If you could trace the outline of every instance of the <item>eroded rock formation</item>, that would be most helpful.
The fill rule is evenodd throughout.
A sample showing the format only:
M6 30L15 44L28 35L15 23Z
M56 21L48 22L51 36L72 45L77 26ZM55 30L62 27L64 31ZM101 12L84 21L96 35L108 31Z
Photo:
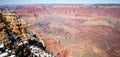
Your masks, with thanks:
M72 57L71 52L69 48L65 49L61 51L57 54L57 57Z
M13 12L15 12L19 17L20 18L24 19L29 25L27 25L29 30L31 30L35 33L40 37L42 36L45 37L47 36L48 37L50 36L51 38L58 37L59 35L60 39L58 38L56 39L63 41L63 45L65 43L65 46L67 46L71 48L72 52L74 52L72 55L75 57L80 57L78 56L85 57L120 57L119 45L120 41L120 20L120 6L119 4L115 5L114 4L110 5L109 4L107 5L31 5L27 5L27 8L24 4L24 6L20 5L19 6L13 5L16 7L4 6L0 6L0 7L4 9L4 11ZM45 41L46 49L55 52L59 49L58 46L55 41L48 39L46 43ZM15 26L14 31L15 29L15 33L20 31L17 31L18 28L14 25L12 26ZM86 42L90 42L92 44L85 44ZM90 51L89 48L86 46L88 46L91 45L93 46L90 46ZM54 48L50 47L52 46L56 46ZM2 37L4 37L2 34L1 32ZM65 39L67 41L65 42L64 41ZM64 52L65 51L61 52L64 53ZM23 31L24 33L24 28ZM24 37L26 36L21 36ZM80 48L83 47L85 48ZM3 31L4 33L4 30ZM71 39L73 40L70 40ZM76 39L78 40L75 40ZM51 41L48 41L49 40ZM89 52L86 52L87 51Z
M36 57L34 56L41 57L54 57L54 53L53 55L50 51L49 53L45 51L45 47L44 47L42 42L40 42L36 36L36 35L31 32L26 30L26 26L25 22L21 19L18 20L15 14L9 13L0 13L0 38L1 36L0 41L0 57L10 57L8 56L17 57Z
M57 41L51 38L44 38L43 41L45 45L46 49L48 52L52 52L52 53L56 54L62 49L59 43L55 42Z

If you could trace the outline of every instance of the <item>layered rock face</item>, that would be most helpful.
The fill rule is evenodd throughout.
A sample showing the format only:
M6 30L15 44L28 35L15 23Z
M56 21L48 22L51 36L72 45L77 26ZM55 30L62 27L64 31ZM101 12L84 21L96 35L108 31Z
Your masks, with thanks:
M4 10L7 11L15 12L20 18L22 18L28 23L30 28L32 29L35 25L36 28L33 28L38 31L39 30L38 28L43 29L40 31L39 32L43 31L41 32L45 33L44 32L47 34L49 33L54 35L63 36L65 38L79 38L79 34L83 26L104 26L115 27L118 31L119 29L119 17L120 19L119 15L120 11L118 10L120 10L119 5L33 5L29 6L29 5L24 6L20 5L21 6L8 7L10 6L3 6ZM115 21L112 21L113 20ZM71 31L72 30L74 31Z
M9 13L0 13L0 38L1 36L0 41L0 57L10 57L8 56L13 57L55 57L51 52L47 53L44 46L43 47L43 42L40 42L36 36L36 35L31 32L26 30L26 25L24 21L20 19L18 20L15 14Z
M48 52L52 52L52 53L56 54L62 49L59 43L57 43L54 39L50 38L44 38L43 41L46 47L46 49Z
M20 16L17 17L24 19L27 23L27 28L37 34L37 36L42 37L47 37L54 38L59 42L60 39L61 43L62 44L71 48L72 53L73 57L111 57L120 57L120 49L119 51L120 44L119 46L120 40L120 19L120 5L31 5L21 6L23 5L15 6L14 4L14 7L6 6L2 6L0 7L4 9L4 11L10 11L15 13ZM58 45L54 40L48 39L45 45L46 45L47 49L56 53L57 53L60 48L58 47L59 43ZM66 51L62 51L61 54L67 53ZM47 48L50 47L53 46L56 48ZM90 44L86 44L86 42L88 43ZM66 42L63 41L66 40ZM77 39L79 40L74 40ZM52 44L47 44L50 43ZM73 40L70 40L71 39Z
M51 52L54 54L56 54L56 57L72 57L71 51L70 48L63 49L63 46L61 46L60 42L58 42L52 38L44 38L43 41L46 47L46 51Z

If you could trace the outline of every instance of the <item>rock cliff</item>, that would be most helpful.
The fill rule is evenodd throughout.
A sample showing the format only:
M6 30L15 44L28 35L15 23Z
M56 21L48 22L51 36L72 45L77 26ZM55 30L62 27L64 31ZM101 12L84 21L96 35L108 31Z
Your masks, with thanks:
M17 15L18 19L24 19L27 24L26 26L22 27L25 28L20 30L21 31L16 30L19 28L15 26L17 25L12 25L11 31L13 31L15 35L21 34L20 37L24 37L20 39L23 39L28 40L24 38L26 38L27 37L24 30L27 25L27 27L28 30L33 32L34 35L35 33L38 38L39 36L38 40L41 40L42 37L47 39L44 39L43 40L44 44L46 48L45 48L48 52L50 51L54 53L60 52L60 55L58 56L62 57L62 54L69 54L69 52L67 51L59 51L59 49L61 49L59 45L60 44L67 48L70 48L73 57L106 57L120 57L120 49L119 51L120 44L119 46L120 40L120 18L120 6L119 4L113 5L115 4L107 5L85 5L78 4L76 5L23 5L6 5L0 6L5 12L13 12ZM1 35L2 37L0 40L3 38L7 40L7 36L8 37L10 36L6 34L5 30L1 30ZM6 26L1 26L1 29L4 28L6 28ZM5 25L5 24L1 22L1 25ZM48 39L49 38L54 38L52 39ZM15 7L10 7L13 6ZM8 16L7 18L9 18ZM14 23L13 21L12 23ZM12 30L13 29L15 30Z
M36 36L36 35L31 32L27 30L26 31L26 26L25 22L21 19L17 19L16 15L12 13L2 13L4 12L0 13L0 38L1 36L0 41L0 57L10 57L8 56L17 57L37 57L35 56L40 57L46 57L44 56L49 57L55 57L54 54L53 55L50 51L49 53L47 52L46 51L45 47L43 46L43 42L40 42Z

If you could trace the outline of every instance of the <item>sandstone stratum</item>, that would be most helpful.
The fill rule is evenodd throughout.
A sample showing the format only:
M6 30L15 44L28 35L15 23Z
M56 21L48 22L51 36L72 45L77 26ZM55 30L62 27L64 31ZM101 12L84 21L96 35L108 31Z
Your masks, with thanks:
M60 55L57 56L57 52L56 55L53 51L47 50L52 48L48 47L48 45L44 45L44 43L47 44L45 43L49 41L47 40L43 41L42 39L38 39L36 36L37 35L31 32L26 29L27 27L25 21L22 19L17 19L17 16L15 14L6 12L1 12L0 15L0 57L10 57L8 56L13 57L54 57L58 56L57 57ZM55 45L59 46L57 47L60 48L59 45L56 44L58 43L54 44ZM49 42L50 46L51 45L53 44ZM55 52L59 51L55 49L56 50ZM54 47L52 49L55 47L53 46L50 47Z
M19 20L20 21L25 21L25 23L23 22L22 24L27 24L24 26L20 26L21 30L22 31L16 30L19 28L15 26L17 25L11 25L11 31L12 31L17 35L23 38L20 39L26 40L24 41L29 40L26 37L30 38L24 34L27 32L24 30L27 30L31 32L36 35L37 39L38 40L42 43L48 53L51 52L57 56L60 57L120 57L120 44L119 46L120 40L120 5L118 4L92 4L88 5L82 4L56 4L37 4L35 5L1 5L0 8L3 9L4 12L10 12L15 14ZM2 29L1 32L1 36L5 35L7 36L3 38L6 39L7 39L8 36ZM4 24L1 20L1 25L5 25ZM3 26L2 26L0 27L5 27ZM7 18L9 18L8 16ZM15 30L12 30L13 29Z

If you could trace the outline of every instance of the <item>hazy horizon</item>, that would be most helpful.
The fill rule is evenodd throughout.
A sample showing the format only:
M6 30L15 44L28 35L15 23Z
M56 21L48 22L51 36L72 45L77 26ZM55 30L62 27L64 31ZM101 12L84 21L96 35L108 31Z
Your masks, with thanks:
M4 5L15 4L120 4L120 0L58 0L60 1L56 0L9 0L11 1L5 0L1 0L0 3L0 5Z

